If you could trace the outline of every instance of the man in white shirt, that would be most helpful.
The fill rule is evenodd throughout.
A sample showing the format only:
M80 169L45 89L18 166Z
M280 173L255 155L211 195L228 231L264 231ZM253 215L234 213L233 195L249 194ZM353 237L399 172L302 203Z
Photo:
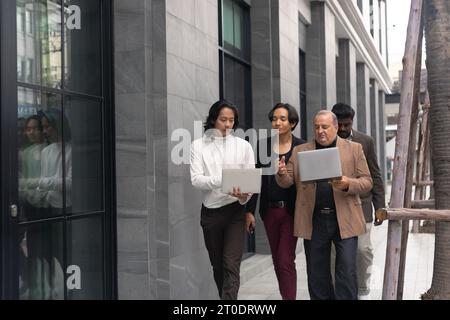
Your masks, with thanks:
M205 125L205 133L203 137L194 141L191 147L191 158L190 169L192 186L202 191L201 225L203 230L205 243L213 270L214 277L220 298L226 300L236 300L240 283L240 266L243 248L245 229L245 209L244 205L252 195L241 193L237 187L232 194L221 193L222 168L255 168L254 151L248 142L233 135L232 131L238 127L238 112L236 107L228 101L220 100L211 106Z

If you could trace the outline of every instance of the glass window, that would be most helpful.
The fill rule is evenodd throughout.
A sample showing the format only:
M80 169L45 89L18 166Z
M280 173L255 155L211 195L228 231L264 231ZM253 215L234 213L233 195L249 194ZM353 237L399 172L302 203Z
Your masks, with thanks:
M19 299L24 300L60 300L64 299L64 293L63 246L63 224L59 222L40 222L27 225L22 225L19 229Z
M17 0L17 12L25 11L25 26L27 36L17 36L17 45L18 57L25 57L27 62L26 77L21 80L29 84L46 86L54 88L61 87L62 70L61 29L61 0Z
M30 10L25 10L25 26L26 33L31 34L33 33L33 27L32 14Z
M102 229L102 218L98 216L94 217L72 220L67 223L67 238L68 238L66 251L67 257L67 294L69 299L104 299L103 252L103 240L102 233L98 231Z
M110 254L110 238L105 236L105 222L111 223L112 194L110 188L106 189L104 184L111 178L104 173L113 164L107 155L110 147L104 144L105 131L111 124L106 122L105 107L110 98L102 92L104 69L102 55L110 54L102 49L102 19L109 11L109 1L95 0L17 0L17 118L19 191L20 267L19 291L21 299L96 299L111 298L111 267L103 262ZM19 19L23 12L23 20Z
M19 57L17 61L17 77L19 81L21 81L23 77L23 73L24 69L22 66L22 62L23 62L21 58Z
M248 67L228 56L225 56L224 60L224 97L228 100L233 102L238 107L241 126L247 128L251 127L251 119L249 103L251 99L250 94L250 71Z
M222 22L220 30L222 31L220 38L222 42L219 46L220 66L220 77L221 97L233 102L238 107L241 127L248 128L252 126L251 115L251 83L250 60L250 18L248 6L241 1L233 0L222 0L221 7Z
M223 3L223 15L222 19L223 23L223 39L225 46L233 46L234 44L234 33L233 12L233 2L230 0L224 0Z
M101 85L100 76L102 71L101 62L101 38L100 34L101 30L100 20L98 14L101 4L101 0L66 0L64 9L65 17L65 51L66 49L64 74L65 80L65 85L68 90L84 93L97 96L101 95Z
M374 13L374 7L373 0L369 0L370 16L370 32L372 36L373 38L374 36L374 18L375 20Z
M19 137L19 196L23 221L49 218L63 215L64 204L63 187L63 180L71 173L70 150L64 150L63 137L63 130L66 125L61 110L61 95L39 92L34 90L18 87L18 112L20 124Z
M17 31L20 32L24 32L25 30L25 15L24 8L22 7L18 7L16 13L16 17Z
M68 126L64 132L66 144L66 158L70 153L70 162L72 170L66 180L66 193L67 213L78 213L99 211L103 209L103 160L102 156L103 152L102 133L102 111L100 102L72 97L66 97L65 102L65 115L68 121ZM69 158L65 160L69 163Z
M361 12L362 14L363 12L363 0L357 0L357 5L359 9Z
M249 44L250 40L250 22L249 11L241 1L229 0L223 0L223 4L222 11L223 9L222 22L222 30L223 48L235 55L243 59L250 60L250 48Z

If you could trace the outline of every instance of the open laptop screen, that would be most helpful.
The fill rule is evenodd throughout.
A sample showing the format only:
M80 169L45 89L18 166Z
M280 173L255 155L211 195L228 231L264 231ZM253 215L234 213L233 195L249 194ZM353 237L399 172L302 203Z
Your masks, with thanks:
M342 177L342 172L339 151L337 147L329 148L314 150L298 152L297 157L299 169L299 174L301 182L320 180L327 180Z
M260 193L261 187L261 176L262 172L261 168L255 169L246 168L248 169L222 169L222 193L230 193L233 191L233 187L239 187L242 193Z

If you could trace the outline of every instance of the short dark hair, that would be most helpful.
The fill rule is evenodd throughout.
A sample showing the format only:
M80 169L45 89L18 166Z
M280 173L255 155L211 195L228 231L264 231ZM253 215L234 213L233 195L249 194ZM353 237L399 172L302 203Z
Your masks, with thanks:
M69 142L71 139L71 131L68 119L65 115L60 109L55 108L51 108L44 112L40 111L38 115L42 118L46 118L49 124L57 133L60 138L65 142ZM62 134L64 129L64 135Z
M38 115L32 115L28 117L25 122L25 128L29 123L30 121L35 120L38 122L38 130L40 131L44 130L43 129L41 121L41 117Z
M345 119L350 118L353 120L355 113L354 109L350 106L344 103L338 103L334 105L331 111L335 114L338 119Z
M297 125L299 121L299 116L297 111L294 107L287 103L277 103L268 114L269 121L273 121L273 116L276 109L283 108L287 110L288 112L288 119L290 123L295 125L291 128L291 131L293 131Z
M234 113L234 122L233 131L237 128L239 124L238 111L237 107L232 103L224 99L221 99L217 101L210 107L208 116L204 124L204 127L205 131L206 131L215 127L215 123L219 115L221 110L224 108L230 108Z

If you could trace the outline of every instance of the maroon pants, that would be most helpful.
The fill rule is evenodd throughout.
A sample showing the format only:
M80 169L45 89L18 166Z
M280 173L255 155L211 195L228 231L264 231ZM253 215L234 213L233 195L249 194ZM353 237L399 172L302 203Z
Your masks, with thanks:
M286 208L268 208L264 220L265 227L271 249L272 257L275 271L278 281L280 292L283 300L296 300L297 279L295 263L295 253L297 241L297 237L293 237L293 218L288 212Z

